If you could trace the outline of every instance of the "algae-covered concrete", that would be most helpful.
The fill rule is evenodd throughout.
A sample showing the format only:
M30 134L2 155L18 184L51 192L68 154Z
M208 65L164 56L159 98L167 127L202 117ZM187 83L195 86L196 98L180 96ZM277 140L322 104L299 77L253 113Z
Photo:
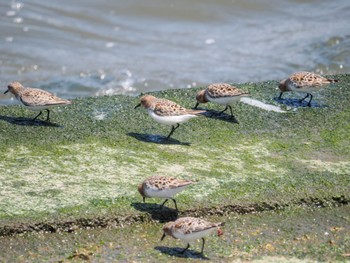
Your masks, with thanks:
M79 227L120 224L124 222L158 219L156 206L143 206L136 186L146 177L157 174L187 178L198 182L177 196L179 208L185 214L203 215L207 213L220 214L234 211L243 212L270 210L301 204L321 206L348 204L350 197L350 75L338 75L339 83L328 88L314 96L313 107L298 107L296 100L297 94L283 95L288 99L281 101L275 99L279 94L277 89L278 81L238 84L240 88L250 92L252 98L284 108L286 113L269 112L243 103L238 104L233 108L239 125L226 116L220 117L211 111L206 117L199 117L180 126L169 141L164 138L171 128L153 122L144 109L134 109L140 97L118 96L74 99L73 105L54 109L51 115L52 123L30 121L36 114L19 106L0 106L0 232L2 236L25 231L42 230L54 231L58 230L71 231ZM173 100L186 107L194 107L195 95L199 89L156 91L155 96ZM222 107L208 103L199 106L219 111ZM150 204L161 201L149 199Z
M232 214L225 216L206 216L206 220L227 222L223 228L224 233L221 237L213 236L207 237L204 251L204 255L200 255L201 241L194 242L184 255L179 252L185 247L185 243L168 237L160 242L162 224L155 221L144 223L128 224L118 227L87 229L78 229L72 233L62 232L51 233L35 232L7 237L0 237L0 262L81 262L86 259L90 262L196 262L210 259L210 262L245 262L253 260L260 262L318 262L322 261L331 262L344 262L349 259L350 235L349 205L335 208L319 208L302 207L244 215Z

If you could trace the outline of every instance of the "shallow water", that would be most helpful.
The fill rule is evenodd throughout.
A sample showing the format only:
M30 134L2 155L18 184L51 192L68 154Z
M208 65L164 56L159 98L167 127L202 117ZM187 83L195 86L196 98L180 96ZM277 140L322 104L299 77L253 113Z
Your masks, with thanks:
M0 77L0 90L5 90L8 83L15 80L22 82L26 86L41 87L65 98L117 94L126 94L135 95L143 92L176 88L186 88L205 85L215 82L242 82L280 79L295 71L302 70L314 71L323 74L350 73L350 47L349 20L350 2L346 0L331 1L274 0L251 1L243 0L223 0L219 1L199 0L162 0L96 1L88 0L82 1L54 0L48 1L27 0L23 1L0 1ZM18 103L9 95L0 93L0 105Z

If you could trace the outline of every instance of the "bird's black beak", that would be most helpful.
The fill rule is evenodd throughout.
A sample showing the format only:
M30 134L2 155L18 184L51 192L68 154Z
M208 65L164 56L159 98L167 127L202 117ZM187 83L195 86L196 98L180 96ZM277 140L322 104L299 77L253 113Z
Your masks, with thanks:
M5 95L8 91L9 93L9 89L8 89L4 92Z
M199 104L199 102L197 102L194 108L194 109L198 109L197 108Z
M166 234L164 232L162 237L161 238L161 242L166 236Z
M141 106L141 103L140 103L133 108L135 109Z

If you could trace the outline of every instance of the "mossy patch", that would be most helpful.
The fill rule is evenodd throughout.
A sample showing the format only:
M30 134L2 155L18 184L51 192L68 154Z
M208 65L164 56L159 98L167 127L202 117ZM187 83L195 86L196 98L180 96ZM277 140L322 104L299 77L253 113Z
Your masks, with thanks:
M72 105L54 109L51 116L53 123L30 121L33 113L20 106L6 106L0 108L0 126L1 130L0 145L0 215L2 226L15 222L39 221L75 217L96 216L107 212L123 216L141 214L129 205L141 200L136 187L144 178L157 174L187 178L198 182L179 195L177 199L181 210L215 206L240 205L264 202L285 204L306 198L328 199L337 196L349 198L350 144L349 130L350 116L350 75L338 75L339 84L326 90L322 96L315 96L316 107L298 107L285 113L270 112L241 103L234 106L234 111L239 124L233 122L227 116L219 117L215 115L197 118L181 125L169 141L164 138L171 128L154 122L143 108L134 109L140 97L120 96L110 96L74 99ZM275 98L278 94L276 81L236 85L250 91L252 98L277 106L282 105ZM186 107L194 107L197 89L181 90L170 90L154 93L158 97L171 99ZM221 110L221 106L208 103L199 107ZM286 98L295 96L286 94Z
M126 224L117 228L102 228L79 230L73 230L73 233L60 232L52 233L30 233L9 237L0 237L0 260L7 262L16 262L20 261L33 262L79 262L86 260L93 262L123 261L150 262L196 262L204 260L210 260L214 262L240 262L244 261L271 262L345 262L348 258L350 243L349 213L350 209L349 206L316 209L308 207L291 207L282 210L242 215L232 213L227 216L205 216L206 220L213 222L225 221L222 236L213 235L206 237L204 256L198 254L201 248L200 240L192 243L190 249L182 255L180 251L187 245L183 242L169 237L160 242L163 223L153 222Z

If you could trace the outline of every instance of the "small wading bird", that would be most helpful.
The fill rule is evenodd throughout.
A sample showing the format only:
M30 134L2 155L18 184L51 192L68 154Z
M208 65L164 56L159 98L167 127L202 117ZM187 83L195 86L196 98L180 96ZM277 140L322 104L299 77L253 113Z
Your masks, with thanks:
M135 106L135 109L142 105L144 107L148 110L148 114L157 122L167 125L171 125L172 128L167 138L170 138L173 133L180 125L180 124L200 115L206 112L205 110L193 110L187 109L169 100L165 99L160 99L150 95L145 95L141 97L141 102Z
M8 85L8 89L4 93L10 92L15 95L16 99L20 101L26 107L31 110L36 111L40 111L38 115L32 120L34 121L42 114L42 110L47 110L47 117L46 121L50 120L50 109L54 107L60 106L67 105L71 104L71 101L60 98L54 95L49 92L39 89L34 88L24 87L18 82L13 82Z
M203 254L204 247L205 241L204 237L212 233L217 228L217 235L220 236L224 233L222 231L219 227L224 225L224 223L211 223L206 221L202 219L191 217L184 217L178 219L175 221L166 223L163 227L163 235L161 241L168 235L176 239L179 239L187 243L187 247L179 253L183 253L190 247L189 243L197 239L202 239L202 245L201 254Z
M193 183L192 181L170 177L161 176L155 175L143 181L138 187L139 192L143 198L143 202L145 202L145 198L151 198L156 197L161 198L165 198L165 201L161 204L161 209L165 203L170 199L174 202L176 210L178 210L176 201L173 196L182 191L188 186Z
M194 108L195 110L200 103L204 103L211 102L227 106L225 108L222 112L221 110L220 115L228 109L230 109L231 117L234 117L231 105L232 103L237 102L243 97L249 96L249 93L235 87L229 84L225 83L216 83L209 85L206 89L202 90L197 93L196 98L197 102Z
M311 102L313 98L312 94L309 92L317 91L326 86L332 83L338 82L338 80L325 78L317 74L309 72L298 72L291 75L286 79L282 80L279 84L279 88L281 92L278 99L282 99L283 92L287 92L294 91L301 93L306 93L305 97L298 102L302 103L306 98L311 97L307 105L310 107L311 106Z

